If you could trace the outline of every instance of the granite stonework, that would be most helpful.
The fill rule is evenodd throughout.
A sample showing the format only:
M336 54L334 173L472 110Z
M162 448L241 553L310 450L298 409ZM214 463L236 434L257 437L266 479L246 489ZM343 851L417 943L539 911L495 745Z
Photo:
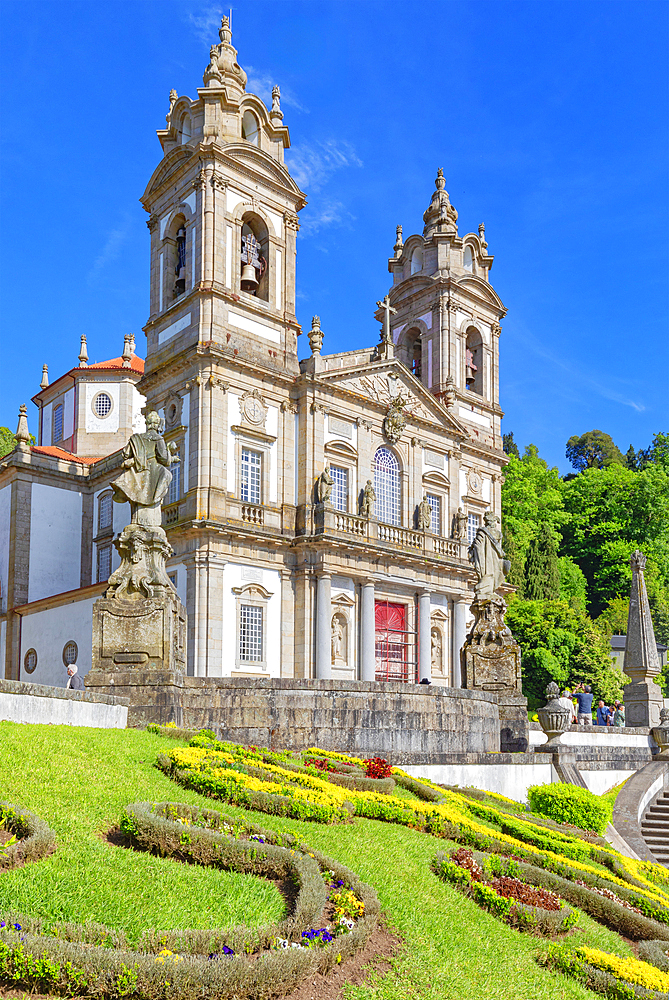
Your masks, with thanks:
M474 617L474 622L461 651L463 685L467 690L495 693L497 697L500 723L500 748L502 752L521 752L529 750L529 727L527 711L527 700L522 693L520 648L504 620L506 605L502 597L495 593L491 598L474 601L470 609Z
M92 669L86 679L87 688L91 686L90 675L118 670L125 671L140 668L144 670L164 670L185 673L186 661L186 614L183 606L171 587L154 588L154 595L148 598L125 601L113 596L98 599L93 606L93 646Z
M97 694L88 690L77 690L6 679L0 679L0 720L28 724L68 725L101 728L126 728L129 709L125 700L105 694Z
M646 557L637 549L630 558L632 578L626 644L623 671L632 682L624 687L624 700L626 712L626 721L633 726L659 726L663 699L661 689L655 681L661 670L644 577Z
M669 787L669 763L665 760L654 760L631 776L617 796L613 811L612 822L613 826L640 859L656 863L657 860L648 848L641 829L641 821L648 806L656 796Z

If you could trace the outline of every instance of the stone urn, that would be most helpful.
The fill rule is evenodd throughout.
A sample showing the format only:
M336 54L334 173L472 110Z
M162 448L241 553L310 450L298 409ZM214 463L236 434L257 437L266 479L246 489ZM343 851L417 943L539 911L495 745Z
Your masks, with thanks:
M653 737L658 745L660 750L660 754L669 757L669 708L661 708L660 717L660 725L651 729Z
M565 707L559 703L560 691L558 685L552 680L546 688L547 704L537 712L542 729L547 734L549 743L559 741L559 737L569 726L571 722L571 712Z

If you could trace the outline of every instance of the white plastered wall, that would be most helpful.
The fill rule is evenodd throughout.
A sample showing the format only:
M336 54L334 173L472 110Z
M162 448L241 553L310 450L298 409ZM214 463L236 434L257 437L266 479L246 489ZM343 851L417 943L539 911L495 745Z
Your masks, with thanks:
M120 408L120 383L85 383L85 429L87 433L103 433L110 434L115 433L119 430ZM106 417L102 418L98 417L93 408L93 400L101 392L106 392L112 401L112 409Z
M228 439L227 470L227 490L234 494L236 489L235 445L235 436L229 430L231 426L240 424L240 398L239 394L229 391L228 398Z
M31 683L65 687L68 679L62 656L64 647L69 641L74 641L78 648L77 670L82 677L91 669L92 655L92 612L94 601L98 598L94 597L23 616L21 627L20 679ZM26 674L23 663L26 652L33 647L37 654L37 668L30 674Z
M82 493L34 483L32 489L28 602L32 602L56 594L79 588L81 575Z
M346 617L348 627L346 657L347 661L345 666L332 663L331 669L333 679L344 680L354 680L358 678L357 609L357 602L352 605L337 603L336 598L342 596L356 602L355 582L350 578L334 575L331 581L332 614L341 613Z
M241 674L253 674L262 677L281 677L281 571L230 563L224 567L223 578L222 662L218 664L210 662L210 676L237 676ZM268 598L266 618L264 625L265 651L267 670L255 669L252 664L246 664L243 670L236 669L238 635L237 634L237 596L232 589L256 582L262 585L272 595Z
M278 462L277 458L278 452L277 439L270 445L269 454L269 460L270 464L269 475L269 501L274 504L278 503ZM278 434L278 408L274 406L269 406L267 415L266 426L266 432L276 438Z

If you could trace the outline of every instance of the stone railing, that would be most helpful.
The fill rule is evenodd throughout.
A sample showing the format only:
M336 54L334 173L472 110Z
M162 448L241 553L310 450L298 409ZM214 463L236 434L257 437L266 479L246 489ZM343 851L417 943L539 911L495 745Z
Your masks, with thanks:
M378 521L374 519L339 511L328 505L317 505L314 509L313 532L317 534L339 535L368 540L367 541L440 558L461 559L466 558L466 543L458 540L444 538L428 532L405 528Z
M241 520L252 524L261 525L264 523L264 510L262 506L245 503L241 503Z

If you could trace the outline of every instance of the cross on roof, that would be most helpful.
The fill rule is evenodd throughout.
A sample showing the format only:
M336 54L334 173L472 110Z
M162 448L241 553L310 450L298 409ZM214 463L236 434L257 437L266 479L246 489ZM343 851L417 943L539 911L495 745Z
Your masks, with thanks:
M384 311L382 335L381 337L381 341L387 343L391 343L390 318L390 314L397 314L397 309L390 305L390 296L387 294L382 301L377 301L377 306Z

